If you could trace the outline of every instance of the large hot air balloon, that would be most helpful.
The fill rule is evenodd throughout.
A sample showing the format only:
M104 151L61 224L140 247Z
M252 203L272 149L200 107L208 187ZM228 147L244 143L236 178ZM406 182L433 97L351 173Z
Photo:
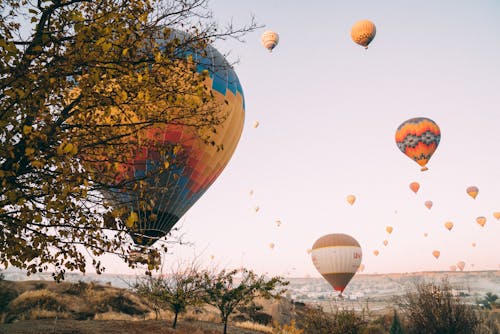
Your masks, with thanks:
M461 272L462 271L463 271L465 267L465 263L464 261L460 261L458 263L457 261L457 266Z
M452 222L449 221L445 223L444 226L450 231L451 231L454 225Z
M482 227L484 227L484 224L485 226L487 220L486 219L485 217L481 216L476 218L476 222Z
M419 183L417 182L412 182L411 184L410 182L409 188L416 194L418 191L420 187Z
M216 49L210 45L201 50L196 45L179 51L179 61L187 58L192 66L184 66L179 70L191 71L185 75L208 73L204 83L213 99L209 107L216 113L224 115L223 120L205 133L201 133L195 126L171 123L167 124L158 122L141 130L129 139L125 138L124 143L130 146L130 157L123 157L121 161L112 162L116 167L116 188L108 192L106 196L112 203L116 203L126 208L122 220L129 230L134 242L141 245L151 245L158 239L166 235L187 211L207 190L225 168L235 150L242 132L245 114L243 90L234 69ZM140 186L134 189L120 186L133 181ZM159 101L166 104L162 108L166 110L175 110L175 106L170 106L168 101ZM175 31L174 36L182 39L188 36ZM191 95L179 98L191 99ZM149 185L141 190L141 184ZM159 38L157 43L167 40ZM143 120L138 119L135 123L139 124Z
M386 232L390 234L392 233L393 229L393 227L391 226L387 226L386 228Z
M434 250L432 253L432 254L437 260L440 256L440 251L438 250Z
M441 135L440 129L434 121L428 118L422 117L410 119L402 123L398 128L395 135L396 144L401 151L411 159L418 163L422 167L421 170L423 171L427 170L426 165L438 146L440 141Z
M328 282L334 289L342 294L345 288L360 266L362 259L362 251L358 242L351 236L344 234L328 234L320 238L313 244L311 256L314 265L318 271Z
M266 31L262 34L261 39L262 45L271 52L277 45L279 41L279 36L276 32L270 31Z
M368 46L374 38L376 34L376 28L373 22L366 20L362 20L357 22L352 26L351 31L351 37L353 41L357 44L362 46L367 50Z
M433 202L429 200L427 201L425 201L424 205L430 210L432 208L433 204Z
M474 186L469 186L466 190L467 194L474 199L477 197L479 191L478 187Z
M352 205L354 204L356 200L356 196L351 194L352 195L348 195L346 199L349 204Z

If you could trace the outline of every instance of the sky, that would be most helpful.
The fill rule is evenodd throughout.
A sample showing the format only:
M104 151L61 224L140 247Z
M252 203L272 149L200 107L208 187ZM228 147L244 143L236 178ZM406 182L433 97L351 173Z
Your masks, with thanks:
M245 126L238 146L229 164L213 185L179 222L185 240L193 244L172 246L164 260L167 265L180 259L198 256L208 265L212 263L224 267L244 266L261 274L320 277L306 251L321 236L331 233L346 233L357 239L362 248L365 273L391 273L446 270L459 261L466 261L466 270L498 270L500 263L500 222L491 215L500 208L500 4L497 0L343 1L241 1L211 0L210 5L218 22L223 25L232 20L235 25L248 23L252 14L264 27L248 34L245 44L230 40L217 42L216 47L233 61L245 94L246 110ZM441 127L441 141L425 172L398 149L394 139L395 130L403 121L415 117L429 117ZM372 20L377 28L377 34L367 51L351 41L350 28L357 20ZM269 28L280 35L279 45L270 54L260 43L260 35ZM130 273L129 269L116 258L107 257L107 272ZM466 188L472 185L479 187L479 194L475 200L467 195ZM352 207L345 201L348 194L355 194L358 200ZM487 224L481 228L475 221L476 216L486 216ZM421 184L416 195L408 187L414 180ZM455 226L451 232L442 225L451 220ZM435 202L431 211L424 206L426 199ZM431 254L438 249L442 255L436 260ZM395 228L390 236L384 229L389 225ZM251 125L257 119L261 125L255 129ZM275 225L276 218L282 221L280 228ZM387 238L388 246L381 244Z

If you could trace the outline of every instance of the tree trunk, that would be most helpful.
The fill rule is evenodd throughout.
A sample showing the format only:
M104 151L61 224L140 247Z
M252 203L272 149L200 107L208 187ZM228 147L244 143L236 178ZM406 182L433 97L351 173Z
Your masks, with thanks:
M175 330L176 326L178 315L179 312L175 312L174 318L172 326L172 328L174 328Z
M227 334L227 324L228 322L226 318L224 321L224 325L223 334Z

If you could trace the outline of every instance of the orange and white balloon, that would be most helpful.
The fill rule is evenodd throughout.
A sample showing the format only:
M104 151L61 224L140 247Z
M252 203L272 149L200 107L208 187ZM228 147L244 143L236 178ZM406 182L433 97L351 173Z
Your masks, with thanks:
M353 41L357 44L362 46L367 50L368 46L374 38L376 34L376 28L373 22L366 20L362 20L357 22L352 26L351 31L351 37Z
M478 187L474 186L469 186L466 190L467 194L474 199L476 198L479 192L479 191Z
M393 227L391 226L387 226L386 228L386 232L390 234L393 232Z
M261 37L261 42L263 46L271 52L277 45L279 41L279 35L275 32L269 30L269 31L264 32Z
M348 195L346 199L349 204L352 205L354 204L356 200L356 196L351 194L352 195Z
M432 253L432 254L437 260L440 256L440 251L438 250L434 250Z
M482 227L484 227L484 224L485 226L487 220L486 219L485 217L481 216L476 218L476 222Z
M450 231L451 231L454 225L452 222L449 221L445 223L444 226Z

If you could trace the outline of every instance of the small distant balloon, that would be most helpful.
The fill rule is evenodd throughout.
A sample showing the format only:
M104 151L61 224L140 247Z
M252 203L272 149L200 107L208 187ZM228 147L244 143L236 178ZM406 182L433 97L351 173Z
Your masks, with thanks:
M307 254L311 254L312 250L313 249L309 248L306 250Z
M494 218L497 218L495 219L500 220L500 212L494 212L493 214Z
M368 46L374 38L376 34L376 28L373 22L366 20L362 20L357 22L352 26L351 31L351 37L353 41L357 44L362 46L367 50Z
M438 250L434 250L432 253L432 254L437 260L440 256L440 251Z
M280 219L277 219L275 222L278 228L279 226L280 228L280 226L282 223Z
M365 268L365 265L363 264L361 264L357 271L359 272L363 272Z
M374 250L373 253L376 257L377 256L379 255L379 251L378 250Z
M384 240L383 243L384 246L387 246L388 244L388 240Z
M432 208L433 204L433 202L429 200L427 201L425 201L424 205L430 210Z
M271 52L277 45L279 41L279 35L275 32L268 30L263 33L261 37L261 41L263 46Z
M275 247L275 244L274 243L270 243L269 246L269 247L272 251Z
M476 247L476 243L474 242L470 245L472 245L472 247Z
M486 223L486 218L482 216L476 218L476 221L481 227L485 227L484 226Z
M451 231L454 225L452 222L449 221L445 223L444 226L450 231Z
M212 260L214 260L215 256L213 255L211 255L210 258Z
M479 191L478 187L474 186L469 186L466 190L467 194L474 199L476 198L479 192Z
M465 263L464 261L460 261L458 263L457 261L457 266L461 272L462 271L463 271L465 267Z
M420 187L419 183L417 182L412 182L411 184L410 182L409 188L416 194L418 191Z
M457 270L457 267L455 265L451 265L449 268L451 272L452 271L453 272Z
M253 124L253 128L257 128L259 125L260 124L259 121L254 121Z
M428 237L428 233L424 233L424 237Z
M346 199L347 199L347 202L351 205L353 205L354 204L356 200L356 196L351 194L352 195L348 195Z
M257 212L261 209L260 208L257 204L254 208L254 211Z
M393 227L391 226L387 226L386 228L386 232L390 234L392 233L393 229Z

